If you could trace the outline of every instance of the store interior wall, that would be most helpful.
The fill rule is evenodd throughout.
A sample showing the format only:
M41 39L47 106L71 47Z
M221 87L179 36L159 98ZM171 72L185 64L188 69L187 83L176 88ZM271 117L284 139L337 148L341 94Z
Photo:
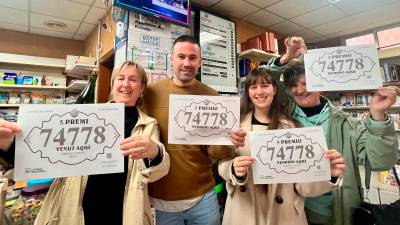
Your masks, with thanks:
M115 28L115 24L110 14L112 13L108 12L101 20L101 22L107 24L107 28L103 28L105 27L103 25L101 29L100 41L101 47L100 58L101 58L114 48ZM98 26L96 26L96 27L88 36L85 42L85 45L83 53L84 56L96 57L96 47L98 39Z
M251 38L271 30L252 24L243 20L237 19L235 19L236 25L237 34L236 35L237 39L237 43L241 43L246 41Z
M64 59L68 54L73 55L82 55L84 51L85 42L83 41L66 39L62 38L52 37L39 35L15 31L0 29L0 52L4 53L8 53L26 55Z

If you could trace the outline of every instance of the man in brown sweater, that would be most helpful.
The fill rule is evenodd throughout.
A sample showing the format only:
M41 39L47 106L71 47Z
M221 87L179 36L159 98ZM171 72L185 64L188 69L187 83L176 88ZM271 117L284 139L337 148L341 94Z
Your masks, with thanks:
M212 168L212 161L210 157L219 159L229 156L231 153L230 149L219 146L189 145L184 145L168 144L168 118L169 94L200 95L218 95L216 91L195 79L195 77L201 64L201 52L200 45L192 36L184 35L177 38L173 45L171 60L172 67L174 74L172 78L160 81L149 85L144 93L143 106L147 113L158 120L160 127L161 140L164 144L170 156L171 165L168 175L159 180L154 182L149 185L149 193L152 198L152 203L156 210L156 217L157 225L189 225L193 224L216 225L220 224L219 210L216 195L213 189L214 183Z

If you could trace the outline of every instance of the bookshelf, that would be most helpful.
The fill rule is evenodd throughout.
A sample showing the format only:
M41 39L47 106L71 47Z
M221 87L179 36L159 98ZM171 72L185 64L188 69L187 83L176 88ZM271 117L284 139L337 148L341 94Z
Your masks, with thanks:
M85 88L88 83L88 80L76 80L70 84L66 89L69 93L79 93Z
M392 59L398 60L399 63L400 61L399 57L400 55L400 46L397 47L389 48L382 49L378 51L378 55L379 59L389 60Z
M4 53L0 53L0 63L3 65L11 65L26 66L36 68L42 68L55 69L64 70L65 66L65 60L63 59L54 58L42 57L23 55L15 54Z
M370 109L370 106L340 106L338 107L342 109L343 110L351 111L354 110L366 110L366 111ZM394 105L388 110L391 111L396 111L400 110L400 105Z
M253 68L255 68L260 62L264 62L268 61L272 58L275 57L279 57L279 55L274 53L267 52L258 49L252 48L253 49L248 49L237 54L239 63L238 70L238 87L239 95L243 95L244 93L244 81L245 83L247 73ZM240 63L244 59L250 60L246 63L247 62Z
M392 48L388 48L379 50L378 53L379 58L380 62L380 66L382 75L382 78L386 86L391 84L396 85L398 86L400 81L400 47L394 47Z

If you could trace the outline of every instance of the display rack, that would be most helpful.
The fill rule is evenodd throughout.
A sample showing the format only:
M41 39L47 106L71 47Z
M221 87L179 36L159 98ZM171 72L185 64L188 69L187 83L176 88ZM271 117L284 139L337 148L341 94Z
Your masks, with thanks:
M388 48L382 49L378 51L378 55L379 59L388 59L399 58L400 54L400 46L398 47Z
M400 86L400 81L397 81L393 82L389 82L383 83L383 86Z
M17 108L23 104L0 104L0 108Z
M87 80L76 80L70 84L66 89L69 93L79 93L87 86L88 82Z
M68 76L81 79L85 79L85 77L89 76L92 70L96 68L96 65L85 64L81 64L77 63L79 64L75 64L71 70L67 73L67 77Z
M9 64L16 65L20 65L36 67L53 68L60 69L64 69L65 67L65 59L52 58L44 57L31 56L15 54L4 53L0 53L0 63L3 65Z
M14 92L22 92L43 93L47 96L51 96L54 92L60 94L61 98L65 99L66 82L66 78L63 74L65 67L65 59L32 56L15 54L0 53L0 68L1 72L10 71L17 73L17 74L30 75L40 79L46 77L46 78L53 77L49 81L55 81L54 86L43 86L38 83L40 85L27 85L5 84L0 84L0 91L9 93ZM18 108L21 104L0 104L0 108Z
M340 106L338 107L344 110L369 110L370 108L370 106ZM393 111L400 110L400 105L394 105L388 110Z
M60 90L64 90L67 88L64 86L46 86L28 85L16 85L0 84L0 88L5 88L22 89L39 89L37 90L44 89L53 89Z
M261 62L266 61L274 57L279 57L279 55L274 53L270 53L257 49L256 49L252 48L254 49L249 49L242 52L238 53L238 57L240 58L244 58Z

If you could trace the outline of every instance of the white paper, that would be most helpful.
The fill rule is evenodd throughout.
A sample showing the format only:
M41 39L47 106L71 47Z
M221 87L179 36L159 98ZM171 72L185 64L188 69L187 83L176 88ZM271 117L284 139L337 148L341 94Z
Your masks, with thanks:
M19 110L18 123L22 128L22 132L16 136L15 169L15 180L50 178L123 172L124 168L124 162L122 153L119 147L119 143L124 137L124 105L119 103L115 104L108 104L45 105L29 106L21 106Z
M129 46L134 46L138 48L145 48L153 50L162 51L169 51L171 47L171 25L161 20L148 16L142 15L138 13L131 11L129 15L129 23L128 36L129 36L128 40Z
M230 139L230 132L239 129L240 117L240 98L236 96L232 97L222 96L180 95L169 95L169 115L168 138L168 144L187 144L210 145L233 145Z
M304 61L305 65L305 73L306 77L307 91L323 91L346 90L359 90L374 89L382 87L382 80L379 65L378 55L376 45L362 45L358 46L345 46L330 48L326 48L309 50L305 55Z
M126 61L127 54L127 50L126 39L123 43L122 41L119 46L115 48L115 54L114 63L116 68L122 64Z
M203 11L200 11L200 42L202 54L201 81L211 87L220 92L232 92L237 93L236 58L236 51L235 46L236 44L235 23L231 21L213 15Z
M157 19L134 12L130 12L129 17L128 42L128 48L127 59L138 63L148 70L168 70L168 57L171 47L171 24Z
M252 166L253 178L255 184L292 183L305 182L322 181L331 179L330 172L330 164L328 159L324 157L324 153L327 149L322 127L310 127L308 128L280 129L276 130L258 131L249 132L251 151L251 156L255 158L256 162Z

